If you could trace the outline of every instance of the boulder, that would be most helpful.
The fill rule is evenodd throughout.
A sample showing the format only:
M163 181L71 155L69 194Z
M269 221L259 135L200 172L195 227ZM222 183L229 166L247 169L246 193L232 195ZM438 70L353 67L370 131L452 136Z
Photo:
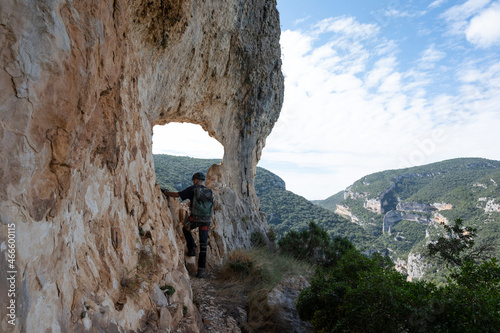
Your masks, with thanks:
M304 277L299 275L300 276L291 276L286 278L281 282L268 294L267 301L268 305L274 310L274 320L276 320L276 326L287 332L293 332L300 333L313 331L310 323L301 320L296 309L296 302L301 291L311 285Z

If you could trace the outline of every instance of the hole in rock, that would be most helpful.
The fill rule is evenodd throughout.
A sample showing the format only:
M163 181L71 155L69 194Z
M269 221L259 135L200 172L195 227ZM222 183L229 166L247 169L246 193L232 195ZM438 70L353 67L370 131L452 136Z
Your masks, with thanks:
M153 144L152 148L157 182L161 187L166 187L171 190L178 191L183 189L191 184L191 177L194 173L199 172L207 173L208 169L211 165L220 163L223 157L224 151L224 147L217 140L213 138L199 125L188 123L171 123L164 125L157 125L153 127Z

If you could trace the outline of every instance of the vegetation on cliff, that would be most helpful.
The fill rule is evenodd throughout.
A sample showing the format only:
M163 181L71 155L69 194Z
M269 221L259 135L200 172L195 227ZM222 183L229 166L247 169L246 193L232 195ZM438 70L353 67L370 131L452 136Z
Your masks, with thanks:
M297 307L301 318L312 322L315 332L492 332L500 330L500 267L496 259L473 261L469 255L475 233L473 229L461 227L460 221L456 222L454 231L468 232L467 236L443 240L429 246L432 255L439 253L442 258L456 266L447 277L448 283L439 287L432 283L424 281L409 282L405 275L396 271L390 258L375 253L369 256L363 254L345 239L339 238L326 240L322 231L313 223L297 237L293 232L280 239L281 252L300 258L319 263L309 288L304 289L299 296ZM318 261L318 256L331 259Z
M466 226L477 229L477 237L484 242L497 243L500 229L500 161L477 158L459 158L417 167L379 172L363 177L345 190L323 201L318 201L314 203L333 211L340 206L357 218L357 223L363 226L364 231L374 239L367 247L370 251L376 251L404 261L407 266L416 264L422 267L428 265L424 249L426 244L441 236L440 223L453 221L462 218ZM443 281L441 274L437 273L438 268L432 266L424 277L431 279ZM409 253L422 254L423 262L410 264L408 259ZM390 220L389 216L396 217L398 213L401 218ZM379 212L374 209L374 204L378 204ZM500 251L495 254L500 257ZM407 208L413 206L414 210ZM371 202L372 206L367 205ZM408 205L405 209L404 204Z

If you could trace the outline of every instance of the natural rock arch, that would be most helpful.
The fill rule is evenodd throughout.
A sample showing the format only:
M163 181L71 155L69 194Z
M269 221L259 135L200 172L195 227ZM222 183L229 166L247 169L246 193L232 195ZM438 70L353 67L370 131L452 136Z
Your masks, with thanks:
M219 236L213 258L218 261L229 250L249 244L250 233L266 227L253 186L253 174L266 138L279 115L283 94L279 41L279 22L275 1L205 0L174 0L58 1L30 3L20 0L2 3L0 31L0 105L1 207L0 243L5 242L9 226L14 225L16 237L16 331L42 331L139 330L155 308L154 297L133 297L124 293L123 282L127 272L140 264L141 250L148 249L161 259L162 265L139 292L153 295L159 283L169 283L178 289L175 301L193 311L188 280L179 244L183 244L175 226L176 207L169 207L156 187L152 161L151 142L153 126L171 121L185 121L199 124L226 147L217 192L221 205L216 217L218 225L214 230ZM6 271L0 272L0 293L7 296ZM4 307L0 312L2 330L10 328ZM7 267L3 250L0 265ZM144 237L138 232L140 227L151 237Z

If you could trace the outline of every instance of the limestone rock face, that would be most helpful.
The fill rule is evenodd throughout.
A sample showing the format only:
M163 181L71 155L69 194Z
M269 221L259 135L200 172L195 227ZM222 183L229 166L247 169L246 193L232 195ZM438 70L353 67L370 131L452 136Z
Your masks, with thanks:
M229 250L249 245L251 232L266 229L267 223L260 211L253 184L256 165L265 141L279 115L283 94L279 40L279 21L275 0L179 0L51 1L3 0L0 7L0 196L0 293L3 300L9 295L8 271L16 271L14 296L15 312L11 323L6 307L0 308L0 331L28 332L145 331L154 322L166 330L175 326L178 315L167 317L158 302L152 301L151 286L171 285L175 304L189 315L194 311L188 274L184 264L184 245L179 223L183 210L177 201L164 198L156 184L152 154L152 126L172 122L188 122L199 124L225 147L223 163L212 168L207 183L215 189L216 211L209 246L209 265L216 265ZM15 261L8 262L9 236L15 239Z

